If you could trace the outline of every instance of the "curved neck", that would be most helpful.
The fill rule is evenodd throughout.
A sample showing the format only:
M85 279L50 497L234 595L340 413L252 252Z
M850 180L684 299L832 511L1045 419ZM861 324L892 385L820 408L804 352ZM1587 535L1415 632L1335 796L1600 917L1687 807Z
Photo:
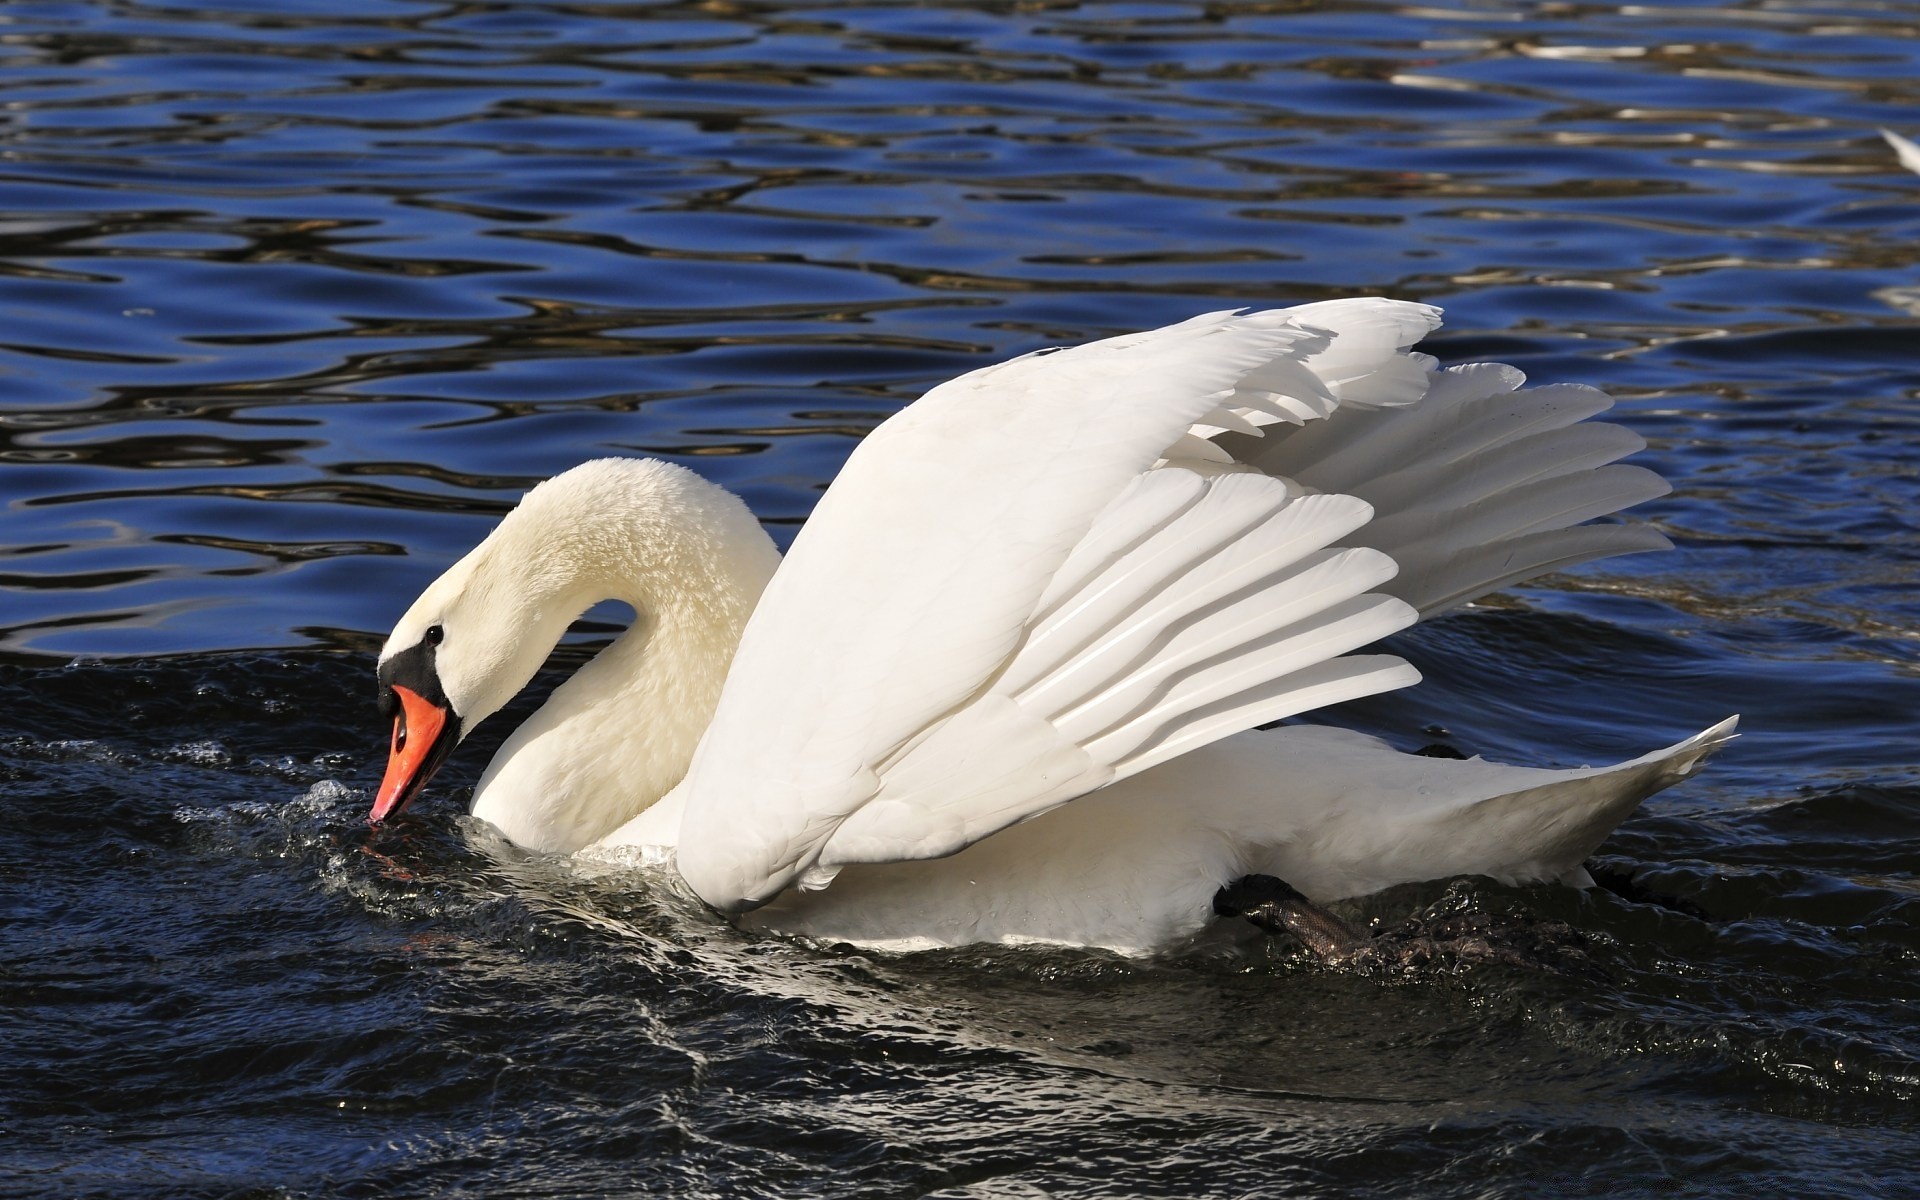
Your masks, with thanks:
M597 840L642 811L679 781L714 710L741 632L779 559L769 538L736 497L678 468L610 459L600 477L576 479L584 467L537 488L480 549L501 539L496 551L520 565L515 586L496 598L524 633L521 642L498 668L508 697L524 686L574 618L601 599L623 600L636 611L632 627L562 685L504 744L476 787L472 811L530 850L570 852ZM542 490L566 481L575 485L548 496Z

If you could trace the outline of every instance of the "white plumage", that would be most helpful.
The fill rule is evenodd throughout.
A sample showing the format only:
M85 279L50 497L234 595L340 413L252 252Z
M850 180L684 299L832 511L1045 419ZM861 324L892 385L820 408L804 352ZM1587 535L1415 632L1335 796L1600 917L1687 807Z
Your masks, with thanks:
M1920 172L1920 145L1910 139L1882 128L1880 134L1894 151L1901 165L1911 171Z
M1391 654L1350 654L1426 616L1561 565L1667 543L1639 526L1582 523L1666 490L1650 471L1610 463L1643 444L1628 431L1587 420L1611 403L1599 391L1565 385L1523 391L1512 368L1484 365L1441 371L1408 348L1438 324L1437 309L1385 300L1348 300L1266 312L1209 314L1163 329L1020 358L939 385L862 442L780 565L736 499L659 463L595 462L546 483L400 620L382 668L438 630L436 679L465 732L527 681L525 643L550 646L565 618L610 595L633 603L641 619L507 743L477 790L473 810L536 849L667 855L703 900L775 928L895 945L1042 939L1149 952L1198 931L1214 890L1246 872L1275 873L1321 900L1460 871L1578 881L1580 861L1641 798L1687 773L1730 732L1730 723L1656 755L1604 771L1556 772L1415 758L1354 734L1300 728L1245 732L1286 715L1417 681L1413 668Z

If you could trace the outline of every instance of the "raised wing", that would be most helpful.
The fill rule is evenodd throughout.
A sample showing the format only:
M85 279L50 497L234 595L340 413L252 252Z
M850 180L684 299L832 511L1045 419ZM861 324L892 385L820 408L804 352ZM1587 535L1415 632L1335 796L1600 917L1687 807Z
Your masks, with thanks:
M939 855L1163 758L1292 711L1411 682L1417 676L1396 658L1336 658L1413 620L1405 604L1365 592L1394 571L1388 556L1332 546L1368 521L1370 507L1347 497L1304 497L1284 480L1153 467L1208 432L1311 420L1346 404L1405 404L1419 397L1428 364L1407 359L1403 348L1438 323L1435 309L1369 299L1315 307L1311 326L1291 311L1210 314L1169 328L1015 360L940 385L866 438L816 509L748 624L715 717L674 799L685 806L677 853L680 872L708 903L731 909L764 901L797 880L820 884L844 863Z
M1208 478L1177 468L1146 472L1094 525L1053 579L1011 660L984 692L878 767L881 790L834 832L809 873L819 883L846 864L944 856L1018 821L1228 734L1315 707L1417 681L1417 672L1390 654L1336 657L1411 624L1416 614L1403 603L1366 590L1392 577L1395 564L1377 551L1332 546L1368 521L1370 508L1343 495L1297 498L1282 482L1249 473Z
M1348 541L1384 551L1400 565L1399 575L1384 589L1430 616L1515 582L1595 558L1671 546L1663 535L1646 526L1584 523L1668 492L1670 488L1656 473L1615 461L1644 447L1644 439L1624 427L1587 420L1612 406L1611 398L1593 388L1568 384L1522 389L1525 375L1508 365L1474 364L1433 372L1418 405L1391 407L1345 405L1327 419L1305 427L1267 426L1258 438L1226 431L1211 440L1229 459L1293 480L1305 490L1355 495L1374 506L1375 518Z

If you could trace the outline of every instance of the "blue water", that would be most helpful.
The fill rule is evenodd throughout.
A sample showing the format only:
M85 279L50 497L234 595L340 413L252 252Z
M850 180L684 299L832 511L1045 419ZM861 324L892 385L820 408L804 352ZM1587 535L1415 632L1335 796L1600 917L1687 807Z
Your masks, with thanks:
M1874 131L1920 132L1920 5L1062 4L987 5L234 3L224 8L100 1L0 7L0 822L0 1194L24 1196L1920 1196L1920 724L1920 553L1920 187ZM1703 776L1654 799L1602 848L1591 893L1444 879L1369 900L1354 916L1478 914L1497 924L1565 923L1586 967L1440 969L1394 978L1321 970L1284 944L1249 957L1203 948L1156 963L1029 947L892 957L741 935L672 898L511 852L460 816L489 744L466 747L406 823L374 833L363 822L386 736L373 706L372 651L404 606L534 481L598 454L659 454L739 491L784 543L861 434L936 381L1008 355L1227 306L1387 293L1447 308L1433 352L1606 387L1676 491L1636 511L1678 546L1545 580L1401 639L1428 682L1334 715L1416 745L1438 724L1464 750L1562 764L1646 751L1741 711L1743 735Z

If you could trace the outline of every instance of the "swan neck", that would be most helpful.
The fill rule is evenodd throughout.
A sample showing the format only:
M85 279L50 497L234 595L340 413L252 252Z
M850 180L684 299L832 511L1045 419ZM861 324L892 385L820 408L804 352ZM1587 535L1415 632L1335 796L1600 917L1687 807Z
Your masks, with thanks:
M576 618L601 600L619 600L634 608L639 638L655 648L647 669L660 671L709 662L717 652L729 659L740 632L779 561L764 530L736 496L684 469L653 460L607 460L587 463L535 487L462 567L466 568L466 600L496 632L461 666L475 681L475 711L461 713L471 728L525 687ZM640 645L631 632L619 642L631 653Z
M501 528L521 565L520 626L529 633L526 654L515 654L510 691L502 687L496 707L525 685L576 616L601 600L621 600L635 610L633 626L552 693L545 705L507 740L480 782L472 809L523 847L567 852L593 842L648 807L680 780L712 715L742 631L779 560L771 541L738 498L676 467L645 463L612 471L620 486L574 486L550 496L541 491L585 471L581 467L536 489Z

